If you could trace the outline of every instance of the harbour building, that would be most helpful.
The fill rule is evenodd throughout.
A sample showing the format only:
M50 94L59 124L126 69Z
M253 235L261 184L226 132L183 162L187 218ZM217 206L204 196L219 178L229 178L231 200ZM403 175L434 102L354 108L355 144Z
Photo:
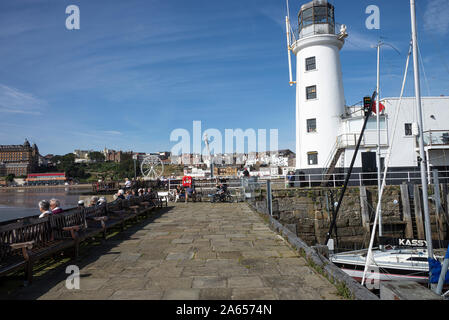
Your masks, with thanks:
M323 0L316 0L305 4L301 7L298 16L298 29L294 33L287 16L287 34L289 54L293 53L296 57L296 81L290 80L290 85L296 85L296 174L315 175L316 180L326 177L330 174L343 173L349 168L363 124L363 115L362 106L351 107L345 106L345 99L340 58L340 50L344 47L345 38L349 36L344 25L339 25L335 23L336 10L332 4ZM389 166L389 172L398 172L396 183L413 180L413 171L419 177L419 170L417 116L414 98L400 98L393 97L381 99L381 103L385 108L378 115L373 114L368 123L355 164L353 173L361 176L361 180L371 179L369 173L377 173L377 116L380 123L380 164L383 168L389 147L393 144ZM449 97L423 97L423 127L428 170L439 169L444 176L449 166ZM398 122L394 123L395 111L398 111Z

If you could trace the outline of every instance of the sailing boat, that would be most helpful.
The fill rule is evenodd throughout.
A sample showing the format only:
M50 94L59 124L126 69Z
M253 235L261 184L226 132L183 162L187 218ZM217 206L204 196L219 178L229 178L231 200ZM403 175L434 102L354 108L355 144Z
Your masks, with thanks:
M435 259L442 261L444 256L434 255L430 224L430 218L427 199L428 199L427 188L426 169L423 136L423 129L419 75L416 23L415 6L415 0L410 0L412 29L412 37L415 79L415 91L419 122L419 137L420 153L421 181L423 188L424 210L426 241L422 241L410 242L409 248L403 248L396 246L389 245L381 248L373 248L374 239L378 220L380 215L380 207L382 195L385 185L391 148L386 163L383 182L379 192L379 196L375 219L369 248L367 250L353 251L339 254L331 255L330 260L348 274L357 280L361 280L362 284L364 284L368 271L370 278L378 281L403 280L411 280L421 282L428 282L429 278L429 266L428 259ZM405 82L405 75L400 99L402 99ZM406 75L411 51L407 59ZM427 248L419 247L419 244L426 246Z

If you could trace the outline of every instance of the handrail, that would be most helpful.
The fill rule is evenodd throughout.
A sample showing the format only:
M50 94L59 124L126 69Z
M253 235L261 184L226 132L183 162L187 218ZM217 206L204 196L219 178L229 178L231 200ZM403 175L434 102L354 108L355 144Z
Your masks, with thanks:
M429 130L423 132L425 146L442 145L449 145L449 130Z
M322 174L325 174L329 167L336 153L339 148L339 141L338 136L336 140L336 141L329 154L328 157L325 162L323 172L322 170Z

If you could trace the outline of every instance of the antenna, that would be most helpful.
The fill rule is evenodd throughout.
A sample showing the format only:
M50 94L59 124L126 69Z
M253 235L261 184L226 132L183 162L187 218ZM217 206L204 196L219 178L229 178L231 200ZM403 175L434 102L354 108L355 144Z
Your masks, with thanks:
M286 16L286 29L287 47L288 58L289 72L289 82L290 86L293 86L294 83L292 77L292 72L291 53L292 48L291 50L290 33L290 24L288 16Z
M293 82L292 72L291 53L291 31L290 33L291 28L289 14L289 4L288 0L286 0L287 15L285 19L286 19L286 28L287 48L288 57L289 73L289 83L292 87L295 82Z

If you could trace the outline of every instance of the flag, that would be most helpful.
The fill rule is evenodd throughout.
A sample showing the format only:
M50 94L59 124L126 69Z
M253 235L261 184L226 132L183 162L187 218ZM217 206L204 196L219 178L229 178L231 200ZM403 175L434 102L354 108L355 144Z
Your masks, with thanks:
M377 109L377 105L375 100L372 104L372 112L375 113L376 113ZM385 108L385 107L380 101L379 103L379 111L382 112Z

